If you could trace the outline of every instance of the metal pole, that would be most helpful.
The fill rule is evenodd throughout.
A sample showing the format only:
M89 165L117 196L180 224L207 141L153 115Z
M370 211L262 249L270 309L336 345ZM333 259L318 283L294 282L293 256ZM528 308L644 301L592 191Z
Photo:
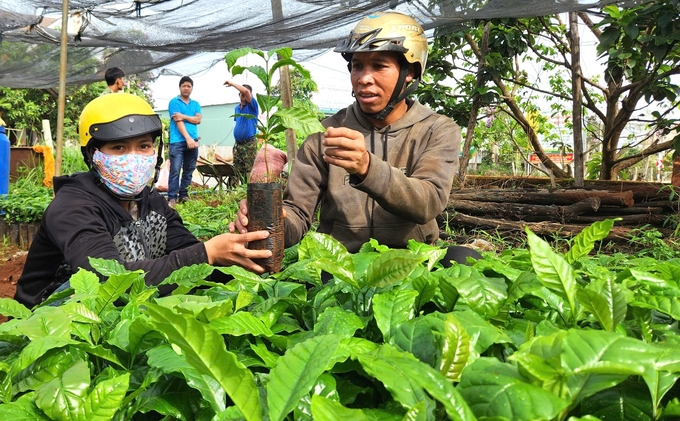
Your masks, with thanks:
M58 95L58 109L57 124L56 147L55 170L55 176L61 175L62 154L62 150L65 107L66 85L67 54L68 38L67 30L69 14L69 0L63 0L62 7L62 24L61 31L60 54L59 86Z

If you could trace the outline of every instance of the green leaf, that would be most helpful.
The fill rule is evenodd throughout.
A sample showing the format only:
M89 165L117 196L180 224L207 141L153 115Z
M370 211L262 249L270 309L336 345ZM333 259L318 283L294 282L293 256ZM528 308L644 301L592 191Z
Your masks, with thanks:
M587 413L604 420L614 419L624 421L651 421L656 419L653 415L653 409L644 383L633 381L627 381L617 386L600 392L584 400L580 406L583 413Z
M404 416L401 421L427 421L427 415L424 401L418 404L410 408Z
M317 116L312 112L305 108L281 108L272 115L279 118L282 126L289 129L293 129L302 136L308 136L314 133L324 132L325 128L319 121Z
M501 362L494 358L482 357L464 369L461 381L457 388L476 416L481 418L504 419L516 421L551 420L567 407L568 403L551 393L531 384L519 374L516 367L506 363Z
M680 297L673 297L650 295L637 295L633 301L629 303L631 306L655 310L665 314L677 320L680 320Z
M491 278L483 275L473 268L470 272L469 276L465 276L458 279L453 283L460 295L460 299L474 311L486 319L489 319L497 315L507 296L507 286L503 278ZM462 266L456 265L447 269L458 268Z
M396 421L403 419L396 414L390 414L385 411L370 409L354 409L345 407L341 404L323 396L313 395L311 399L311 404L312 418L316 421L335 421L339 420L348 421L370 421L374 420L389 421L393 420ZM418 409L424 405L419 405Z
M444 323L434 317L426 316L413 319L396 326L393 330L393 335L390 344L397 346L399 349L410 353L419 360L431 366L435 366L440 357L441 348L437 337L439 333L444 327ZM435 329L439 327L442 329Z
M0 315L11 317L17 319L22 319L29 318L32 314L31 310L14 300L9 298L0 297Z
M51 420L33 403L33 393L23 395L15 401L10 403L0 405L0 419L4 420L21 421L47 421Z
M68 338L54 337L38 337L32 341L22 349L19 356L11 365L11 371L12 375L16 374L27 367L52 349L59 348L72 344L76 344L76 342Z
M191 365L187 361L183 356L179 355L168 345L161 345L152 349L147 352L149 366L158 368L167 374L178 372L182 374L188 385L198 391L216 413L220 413L226 409L226 394L224 390L220 385L213 377L201 374Z
M65 421L85 420L85 412L84 403L90 383L90 371L87 363L83 361L76 361L76 363L68 369L59 377L54 379L49 382L42 385L35 393L35 404L49 417L54 420Z
M354 266L353 261L349 267L343 264L339 264L338 260L334 258L327 258L323 257L312 261L306 267L325 271L334 277L352 286L357 289L361 289L353 273ZM347 260L351 262L351 258Z
M258 338L255 343L252 342L248 345L263 362L266 367L270 369L274 367L278 361L279 355L274 353L270 351L264 343Z
M82 303L91 310L94 310L95 299L98 295L100 287L100 279L95 273L81 268L69 279L70 285L74 289L76 294L86 297L81 299Z
M139 271L130 272L123 274L112 274L105 283L101 285L97 297L95 307L95 311L100 315L105 307L112 304L126 292L139 277L143 277L143 270L137 270Z
M107 277L110 277L114 275L122 275L127 274L132 272L127 270L124 265L115 260L98 258L88 257L88 260L93 269L99 273Z
M189 388L184 381L179 378L169 377L164 377L143 392L139 396L134 402L133 413L153 413L148 417L138 417L143 420L148 419L159 419L177 421L204 421L207 419L198 415L198 404L202 403L200 395L194 390ZM239 414L238 420L244 420L243 415ZM160 414L163 418L158 417L155 413ZM207 420L214 419L213 416ZM213 412L208 409L207 412Z
M172 284L192 288L197 286L213 272L215 268L207 263L203 263L201 264L196 264L182 267L176 270L163 280L159 285L165 285Z
M279 48L278 48L267 51L266 56L270 58L276 56L280 59L288 59L292 58L293 54L293 52L292 48L288 47L281 47Z
M261 420L262 411L259 399L259 393L255 383L253 374L239 363L235 355L227 351L222 336L212 328L189 317L177 314L170 310L157 305L147 304L151 322L171 343L179 347L183 352L188 362L197 369L199 373L210 376L216 379L239 409L247 420Z
M442 404L449 418L455 421L475 420L476 418L462 397L450 381L433 368L417 360L410 354L401 352L388 345L383 345L374 354L354 354L368 375L380 380L398 402L408 409L423 402L429 415L435 407L428 395L433 397Z
M622 218L616 218L612 219L607 219L603 221L598 221L583 229L572 241L572 245L565 257L568 263L572 264L573 263L580 258L589 254L594 247L595 242L603 239L608 235L616 221L620 221Z
M48 337L69 338L71 333L71 321L62 307L56 307L48 306L38 308L31 317L20 322L17 326L18 330L32 340L43 337Z
M393 332L398 326L414 317L415 307L415 301L418 295L418 291L408 290L391 290L383 293L377 294L373 297L373 311L375 320L383 336L385 342L389 342Z
M282 421L288 413L292 411L302 397L307 394L315 383L317 378L324 372L339 345L339 337L335 335L325 335L308 339L287 350L285 354L279 358L275 367L271 370L267 387L269 417L273 421Z
M318 335L325 335L334 334L344 338L352 337L356 331L365 328L364 324L359 316L350 311L344 310L338 307L327 307L319 316L317 321L314 326L314 332Z
M68 302L60 306L64 311L72 322L81 323L94 324L98 324L102 322L100 318L91 308L87 306L83 303L77 302Z
M634 338L623 337L615 333L600 331L581 330L573 329L563 338L561 359L562 364L568 377L566 393L571 402L577 403L584 398L602 390L612 387L621 382L631 375L639 375L645 372L645 367L653 367L656 360L661 354L661 350Z
M457 319L454 314L448 314L445 321L445 326L444 341L441 358L440 371L446 378L452 382L458 381L463 369L467 363L470 353L470 339L468 334L463 326Z
M14 376L13 394L24 392L30 390L35 390L41 385L61 376L65 371L73 365L77 359L76 354L60 349L56 349L48 352L41 358Z
M79 343L75 345L75 347L84 351L91 355L97 357L115 365L122 369L126 368L120 361L114 352L100 345L90 345L86 343Z
M238 336L249 335L270 337L274 335L274 334L265 323L248 312L240 311L229 316L220 318L213 320L208 324L218 333L234 336Z
M627 303L624 294L619 285L610 279L601 279L592 282L584 288L577 288L577 298L582 305L595 316L605 330L613 332L618 324L625 319L627 311Z
M351 256L344 245L329 235L316 232L309 232L301 241L298 250L299 260L306 260L308 259L315 260L322 258L327 258L332 259L337 257L339 262L344 265L346 259L350 259L349 263L354 266L351 260Z
M511 343L510 338L501 330L482 318L477 313L468 310L464 311L457 311L453 313L457 320L463 325L471 340L475 351L480 354L486 351L492 345L498 343ZM447 316L441 316L445 318Z
M262 52L258 50L248 47L244 47L228 52L225 56L225 61L228 67L228 70L233 72L232 68L239 59L249 54L255 54L259 55L264 58L264 56Z
M414 254L411 250L395 249L380 254L370 263L366 270L362 283L364 287L384 287L403 280L407 278L412 271L420 264L425 261L427 257Z
M447 249L438 246L434 246L416 241L409 238L407 248L413 251L417 254L422 255L426 255L428 258L428 263L427 268L429 272L434 269L435 264L443 258L447 254Z
M84 405L84 415L83 419L89 421L110 421L117 412L124 397L128 389L130 377L130 373L125 373L119 376L99 382L88 395Z
M527 228L527 238L530 248L531 261L534 269L540 281L548 288L556 292L561 296L567 299L571 310L574 315L578 313L578 310L575 297L577 284L573 268L563 257L553 252L548 243L541 239Z

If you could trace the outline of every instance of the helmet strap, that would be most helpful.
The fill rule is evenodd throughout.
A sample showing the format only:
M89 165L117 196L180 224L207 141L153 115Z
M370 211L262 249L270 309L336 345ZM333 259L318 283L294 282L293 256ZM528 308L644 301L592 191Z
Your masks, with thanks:
M410 64L405 60L401 61L401 65L400 74L394 90L393 91L390 99L386 107L382 110L376 113L369 114L361 111L366 117L381 121L385 120L389 114L393 111L394 107L403 100L414 92L419 83L419 79L415 79L404 89L405 80L410 70Z
M157 154L157 163L156 163L154 175L152 185L156 184L158 180L163 161L164 161L163 156L163 147L164 145L162 137L159 137L159 144Z

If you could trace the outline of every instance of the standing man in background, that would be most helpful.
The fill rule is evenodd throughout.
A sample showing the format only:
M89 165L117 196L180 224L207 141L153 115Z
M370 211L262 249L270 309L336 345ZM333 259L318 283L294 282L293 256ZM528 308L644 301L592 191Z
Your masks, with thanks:
M112 67L107 69L105 73L105 80L108 86L107 87L102 94L103 95L113 93L123 92L125 84L124 73L120 68L116 67Z
M187 76L183 76L179 83L180 94L169 102L168 113L170 120L170 139L169 149L170 165L168 185L168 200L171 207L175 206L177 201L182 202L188 199L188 188L191 183L193 173L196 167L198 156L199 139L197 125L201 123L202 118L200 105L197 101L190 99L193 88L193 80ZM180 178L180 169L182 173Z
M256 138L259 107L257 101L252 94L252 87L246 84L242 85L236 83L232 81L228 80L223 85L236 88L239 92L240 103L235 108L235 114L249 114L255 117L251 118L244 116L235 116L235 122L234 133L235 143L233 151L234 163L234 168L238 177L240 178L242 182L247 182L248 173L250 173L258 150Z
M10 157L10 149L11 145L6 133L5 125L7 125L1 117L0 120L0 195L8 194L9 188Z

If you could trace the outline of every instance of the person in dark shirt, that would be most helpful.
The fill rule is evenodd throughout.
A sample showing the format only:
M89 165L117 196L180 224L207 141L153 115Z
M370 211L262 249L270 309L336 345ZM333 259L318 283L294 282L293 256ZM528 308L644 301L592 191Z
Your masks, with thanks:
M271 252L267 250L250 250L245 247L248 242L268 238L268 231L258 231L246 234L221 234L201 243L183 224L180 216L156 190L148 185L162 164L161 120L146 101L135 95L120 93L115 95L100 96L87 104L81 115L78 128L82 153L90 171L69 176L54 177L55 197L46 210L30 248L22 275L18 281L15 299L26 306L32 307L42 302L58 288L64 289L71 276L81 268L92 270L88 257L117 260L128 270L144 270L147 285L157 285L174 271L182 267L202 263L219 266L238 265L257 273L263 273L264 269L250 260L270 257ZM162 287L161 294L169 292L168 288Z

